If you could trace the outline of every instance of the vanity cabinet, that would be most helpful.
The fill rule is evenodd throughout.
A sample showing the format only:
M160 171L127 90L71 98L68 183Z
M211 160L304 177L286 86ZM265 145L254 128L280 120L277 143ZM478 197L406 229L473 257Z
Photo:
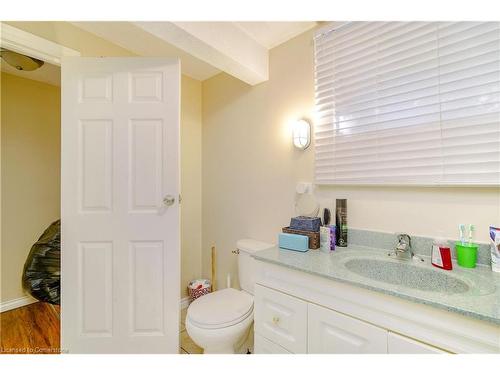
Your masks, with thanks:
M341 282L270 262L257 261L255 271L256 282L254 292L254 318L255 336L260 335L255 342L255 353L387 353L391 354L444 353L500 353L500 325L473 318L442 309L371 290L348 283Z
M387 353L387 331L359 320L317 305L308 303L308 332L307 336L308 344L308 353L321 354L333 353L338 354L383 354Z
M297 353L330 354L429 354L446 352L423 343L392 332L355 318L257 284L255 290L254 318L255 324L255 340L254 345L256 354L286 354Z
M390 354L445 354L448 352L445 351L426 344L392 332L388 332L388 342L387 340L388 352Z

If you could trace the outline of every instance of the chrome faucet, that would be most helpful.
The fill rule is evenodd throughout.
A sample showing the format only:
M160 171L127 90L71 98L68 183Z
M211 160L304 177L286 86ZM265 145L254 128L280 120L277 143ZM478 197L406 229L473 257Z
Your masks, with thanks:
M408 260L412 260L414 255L411 245L411 238L408 234L402 233L403 234L398 234L397 237L398 242L395 248L393 253L388 255L390 255L395 254L397 258L402 259Z

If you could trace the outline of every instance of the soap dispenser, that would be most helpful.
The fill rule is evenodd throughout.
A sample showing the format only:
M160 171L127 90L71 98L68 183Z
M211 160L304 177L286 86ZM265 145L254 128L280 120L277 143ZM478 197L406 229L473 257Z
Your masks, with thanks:
M435 239L432 246L431 261L432 265L439 268L447 270L452 270L451 252L450 248L447 244L447 241L443 239Z

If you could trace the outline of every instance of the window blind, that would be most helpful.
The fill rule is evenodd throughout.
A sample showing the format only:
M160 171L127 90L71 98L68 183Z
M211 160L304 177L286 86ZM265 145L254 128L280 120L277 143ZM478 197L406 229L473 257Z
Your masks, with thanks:
M315 34L315 96L316 110L315 133L315 180L319 184L469 185L500 185L500 22L349 22L333 24Z

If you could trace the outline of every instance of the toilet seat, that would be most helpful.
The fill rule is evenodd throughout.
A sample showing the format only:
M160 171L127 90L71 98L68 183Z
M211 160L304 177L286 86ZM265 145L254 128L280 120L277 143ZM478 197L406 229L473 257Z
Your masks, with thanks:
M252 296L242 291L231 288L227 288L203 296L192 302L188 309L187 318L192 324L200 328L209 329L216 329L223 328L235 325L247 318L253 313L253 300Z

